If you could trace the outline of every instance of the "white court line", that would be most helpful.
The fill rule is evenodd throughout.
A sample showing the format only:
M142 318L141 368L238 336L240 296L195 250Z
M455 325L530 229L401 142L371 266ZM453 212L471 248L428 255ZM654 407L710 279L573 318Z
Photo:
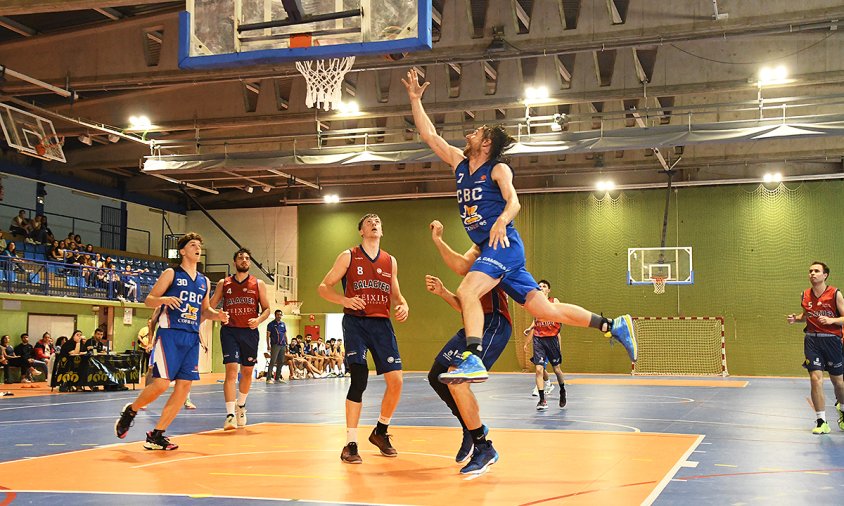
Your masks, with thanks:
M131 496L160 497L164 497L195 498L199 500L220 498L221 499L258 500L276 502L291 502L311 504L326 504L326 500L315 500L284 498L273 498L227 495L215 495L204 492L199 492L187 494L167 493L133 492L119 492L85 491L78 490L72 491L50 490L6 489L1 493L34 493L57 494L81 494ZM362 503L356 502L342 501L342 504L358 506L411 506L398 503L374 503L370 502Z
M687 460L692 453L702 441L704 437L703 435L699 435L696 440L682 456L678 460L672 468L657 485L654 489L642 503L642 505L651 505L657 498L680 469L687 461Z

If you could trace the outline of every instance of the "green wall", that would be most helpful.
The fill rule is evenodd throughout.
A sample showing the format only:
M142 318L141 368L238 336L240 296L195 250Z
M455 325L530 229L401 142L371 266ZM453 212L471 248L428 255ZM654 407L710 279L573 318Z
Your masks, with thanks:
M516 222L526 244L528 268L537 278L548 278L551 282L553 296L611 317L626 311L636 316L724 316L726 325L728 369L732 375L803 375L801 327L786 325L784 314L800 311L798 296L808 285L808 265L817 259L831 266L830 284L836 285L844 274L844 260L836 227L842 208L841 196L844 185L840 180L782 185L771 190L761 185L726 186L674 189L672 196L666 245L693 247L695 284L691 286L667 286L665 295L654 295L652 287L626 285L627 247L659 247L666 190L628 190L601 197L591 193L558 193L520 196L523 208ZM455 249L464 250L471 245L460 224L454 199L429 200L299 207L299 297L304 301L303 314L342 311L317 296L316 288L340 251L358 243L357 220L367 212L378 212L384 223L383 247L398 259L400 285L411 309L409 321L395 325L405 367L409 370L427 369L443 342L462 325L458 314L424 288L425 273L439 275L452 290L460 281L444 267L430 239L428 224L435 218L445 223L445 238ZM590 329L563 328L564 370L572 372L629 372L629 365L620 346L610 349L604 336ZM495 369L499 371L515 371L524 368L521 331L530 321L521 309L515 309L514 337Z

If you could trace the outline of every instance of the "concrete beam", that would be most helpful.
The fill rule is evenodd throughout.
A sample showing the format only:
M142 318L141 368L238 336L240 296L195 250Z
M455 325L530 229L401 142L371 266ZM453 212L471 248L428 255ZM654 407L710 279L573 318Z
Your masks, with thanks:
M13 15L57 12L94 9L106 7L114 7L144 5L160 3L163 0L4 0L0 5L0 15Z

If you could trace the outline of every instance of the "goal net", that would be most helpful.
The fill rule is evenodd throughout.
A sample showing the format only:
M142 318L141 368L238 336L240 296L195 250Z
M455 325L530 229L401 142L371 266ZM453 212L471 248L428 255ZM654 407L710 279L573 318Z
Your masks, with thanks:
M633 366L633 375L727 375L723 317L638 317L633 319L638 343L638 360Z

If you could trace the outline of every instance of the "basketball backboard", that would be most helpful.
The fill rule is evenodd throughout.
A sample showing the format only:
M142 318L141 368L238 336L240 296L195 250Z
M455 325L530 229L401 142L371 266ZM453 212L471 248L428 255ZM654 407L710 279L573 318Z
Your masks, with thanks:
M649 248L628 248L628 263L627 282L631 285L651 285L658 278L668 285L689 285L694 283L693 256L691 247L653 247Z
M431 0L187 0L186 7L180 18L179 64L182 69L221 68L368 54L397 54L431 48Z
M57 136L52 121L37 115L0 103L0 122L7 144L22 153L44 160L66 162L62 147L63 139Z

